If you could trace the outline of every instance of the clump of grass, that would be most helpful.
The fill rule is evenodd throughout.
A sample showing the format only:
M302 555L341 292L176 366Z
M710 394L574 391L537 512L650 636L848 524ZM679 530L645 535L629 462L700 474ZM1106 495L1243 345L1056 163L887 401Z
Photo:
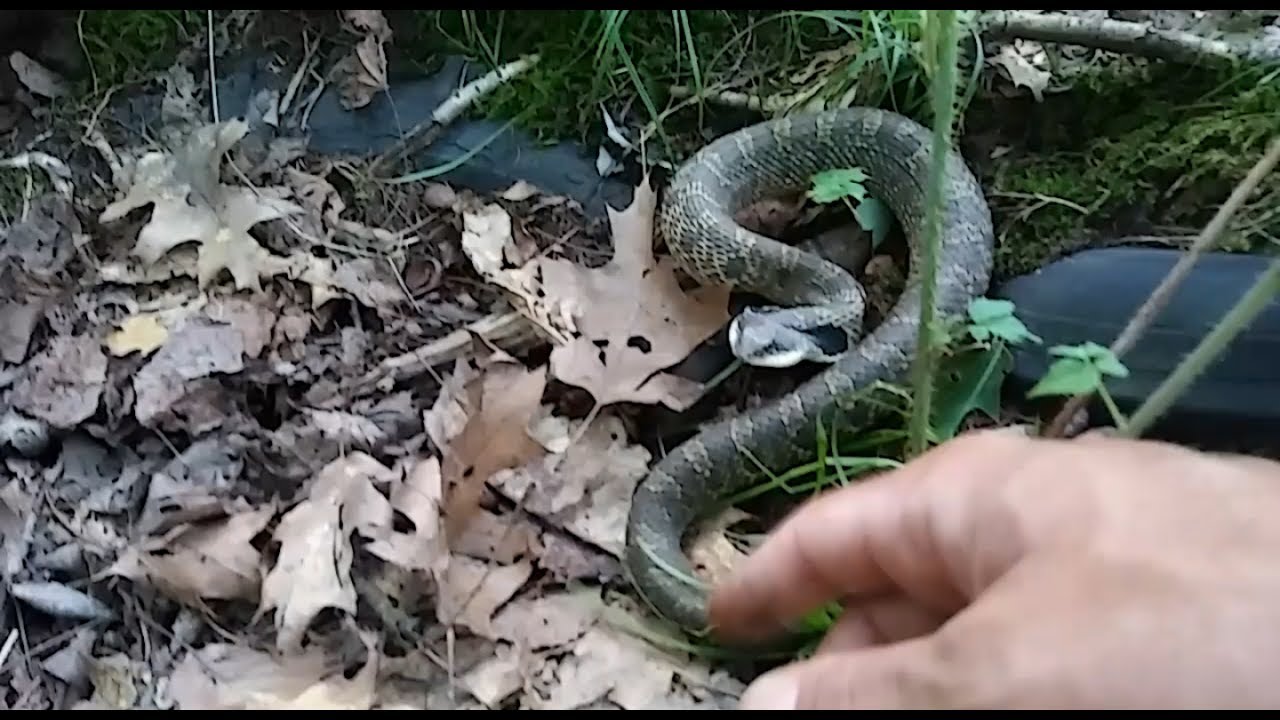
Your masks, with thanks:
M629 107L642 121L654 123L655 134L669 146L670 134L691 131L685 119L701 124L706 118L696 101L682 104L697 112L677 113L669 89L683 85L699 97L727 85L738 91L763 96L807 90L806 98L818 98L833 104L867 104L888 107L924 120L929 118L928 89L934 66L922 44L922 11L754 11L682 10L667 12L606 11L522 11L518 16L500 11L419 11L416 43L422 60L439 51L463 54L493 66L534 50L543 57L538 67L492 95L482 107L490 117L505 119L530 111L526 127L545 142L572 139L593 143L605 135L600 106ZM811 75L803 72L821 53L851 45L847 58ZM972 94L974 78L966 77L966 98Z
M180 50L188 45L193 34L204 31L207 13L202 10L85 10L81 18L81 38L100 88L149 79L156 71L171 66Z
M1280 81L1275 70L1219 71L1162 65L1125 73L1105 71L1083 79L1070 99L1074 121L1060 125L1043 153L999 165L992 181L997 192L1053 198L1059 200L1003 224L1004 240L998 249L997 271L1004 274L1030 271L1058 252L1058 248L1111 225L1118 215L1143 216L1150 225L1186 228L1193 234L1230 193L1235 179L1245 175L1264 149L1280 115ZM1228 249L1255 249L1280 239L1280 176L1266 178L1256 195L1234 220L1221 247Z

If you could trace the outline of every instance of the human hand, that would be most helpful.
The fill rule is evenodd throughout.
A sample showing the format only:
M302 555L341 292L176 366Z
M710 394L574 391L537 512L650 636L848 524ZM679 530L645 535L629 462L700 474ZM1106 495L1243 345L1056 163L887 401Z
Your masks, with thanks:
M1139 442L1089 435L1071 441L1035 439L997 430L959 437L889 474L828 493L794 512L711 598L711 619L725 638L762 639L830 600L842 600L846 608L813 657L764 674L743 694L740 709L881 708L1103 708L1274 707L1280 705L1280 516L1280 464L1252 458L1206 454L1156 442Z

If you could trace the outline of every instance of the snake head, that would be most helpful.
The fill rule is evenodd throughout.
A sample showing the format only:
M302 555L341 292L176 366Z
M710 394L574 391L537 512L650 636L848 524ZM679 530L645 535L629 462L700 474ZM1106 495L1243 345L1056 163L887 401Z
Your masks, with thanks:
M811 316L800 309L765 308L761 310L747 308L731 322L729 329L729 342L733 354L747 364L758 367L779 368L791 367L803 362L831 363L837 360L851 347L852 341L849 331L831 324L814 324Z

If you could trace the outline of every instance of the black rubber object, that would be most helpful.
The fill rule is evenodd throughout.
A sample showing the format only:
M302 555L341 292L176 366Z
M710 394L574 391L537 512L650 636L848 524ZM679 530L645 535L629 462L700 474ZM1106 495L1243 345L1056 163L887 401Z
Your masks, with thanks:
M1091 341L1109 346L1138 308L1176 263L1182 252L1163 248L1114 247L1080 252L996 287L990 295L1014 301L1017 315L1045 344L1018 349L1007 389L1019 398L1045 373L1052 359L1047 348ZM1147 436L1210 449L1256 452L1280 452L1280 301L1274 299L1263 312L1191 386ZM1199 259L1166 308L1123 359L1131 374L1127 379L1109 378L1106 386L1123 412L1130 413L1159 385L1252 284L1272 259L1260 255L1209 253ZM1107 417L1100 403L1089 408L1092 425Z

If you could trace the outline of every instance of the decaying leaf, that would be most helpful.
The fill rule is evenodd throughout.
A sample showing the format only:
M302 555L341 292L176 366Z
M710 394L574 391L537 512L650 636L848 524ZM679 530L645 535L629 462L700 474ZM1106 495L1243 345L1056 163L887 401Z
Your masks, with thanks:
M711 586L728 576L747 555L725 536L728 528L734 524L751 516L744 512L735 508L729 508L707 522L702 524L689 549L689 557L699 578Z
M258 600L260 583L260 553L251 543L252 539L265 528L276 510L273 504L208 523L178 526L163 536L150 538L131 548L110 569L111 573L147 582L175 600L190 604L206 599L239 599L254 601Z
M1042 101L1044 91L1048 86L1052 73L1039 67L1046 62L1045 52L1039 44L1018 39L1015 43L1003 45L998 55L989 59L992 64L1004 70L1014 87L1026 87L1031 91L1037 101Z
M629 444L623 424L615 415L599 414L577 442L569 446L563 455L552 455L514 471L499 474L493 483L511 498L522 498L523 509L550 521L570 532L620 557L625 541L626 519L635 485L647 472L650 453L641 446Z
M588 589L569 592L558 592L540 597L514 599L494 617L492 626L497 637L516 643L528 650L540 650L567 645L582 636L599 619L602 606L598 589Z
M366 710L371 709L380 659L371 637L364 637L369 658L351 679L344 677L342 662L314 646L302 653L279 657L243 646L223 643L208 644L196 650L189 651L175 669L169 683L170 693L180 710Z
M193 319L172 332L167 342L134 377L133 384L136 395L135 415L142 424L149 425L189 392L188 383L218 373L234 373L243 369L243 338L237 330L229 325Z
M45 350L28 363L25 375L15 388L11 400L14 407L57 428L72 429L96 413L106 379L107 359L97 339L89 335L54 337Z
M615 256L602 268L589 269L562 259L540 257L511 270L505 266L515 254L505 248L500 259L491 250L495 238L473 241L472 247L490 248L487 254L467 251L478 271L516 296L520 310L560 343L551 354L551 373L558 379L589 391L600 406L618 402L661 403L675 410L685 410L702 393L701 385L662 371L678 363L728 321L729 287L706 287L687 294L680 287L671 258L657 259L653 252L653 218L657 197L647 180L637 187L632 205L620 213L609 208ZM502 225L489 222L490 233L501 233Z
M510 599L531 576L533 569L532 564L526 560L503 566L494 565L462 556L452 558L447 569L439 579L439 598L437 604L437 620L447 625L457 624L467 628L481 637L492 639L496 637L492 622L495 611Z
M266 260L272 256L247 233L256 224L302 212L300 207L284 199L283 189L234 187L220 182L220 168L224 155L248 132L248 125L241 120L207 125L194 131L178 154L152 152L139 159L133 181L126 197L107 206L99 218L104 223L112 222L147 204L154 204L151 219L140 232L133 253L150 265L177 246L194 240L200 244L197 265L199 286L207 286L223 269L230 271L237 289L260 289L260 273L283 269Z
M263 580L259 614L275 609L278 647L285 651L297 649L312 619L325 608L333 608L350 613L355 613L356 592L350 576L354 552L351 542L352 532L359 528L379 528L389 522L391 513L387 501L374 486L375 482L385 484L394 480L394 473L368 455L355 453L326 465L316 477L308 497L283 516L273 535L280 544L279 559Z
M24 489L21 481L14 477L0 491L0 581L8 581L21 569L30 547L36 514L33 510L34 499L31 494Z
M392 32L381 12L376 10L344 11L344 18L365 35L351 52L335 65L331 74L338 84L341 102L346 109L355 109L367 105L375 94L387 89L387 62L384 45L391 38Z
M439 574L447 565L449 548L445 545L441 509L443 492L440 465L436 458L428 458L418 462L403 480L393 480L390 495L391 507L409 521L410 526L406 532L399 532L389 524L380 530L374 529L374 533L384 533L365 546L369 552L400 567L411 570L428 570Z

